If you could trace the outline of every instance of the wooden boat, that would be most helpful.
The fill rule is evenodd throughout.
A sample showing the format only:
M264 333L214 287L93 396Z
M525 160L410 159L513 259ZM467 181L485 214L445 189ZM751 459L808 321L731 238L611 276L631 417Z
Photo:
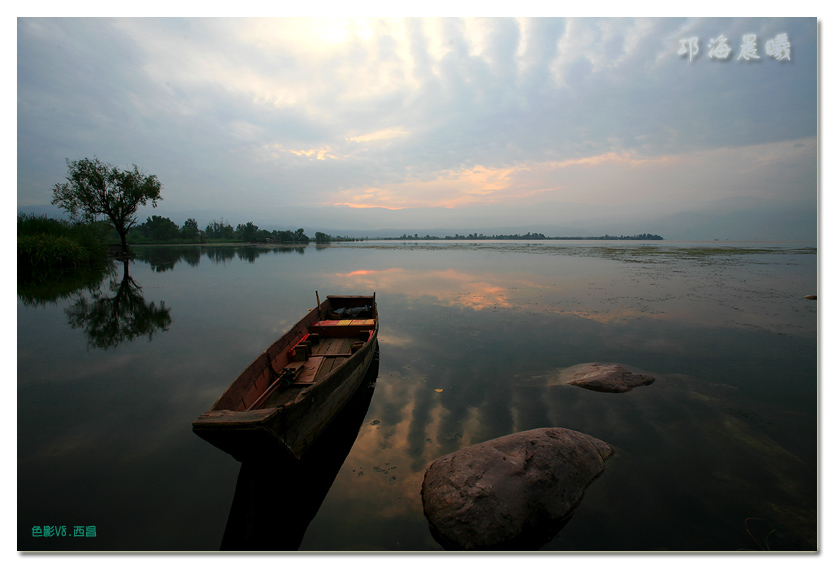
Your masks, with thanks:
M273 456L278 452L298 460L353 395L368 370L377 351L378 317L376 300L373 296L329 296L298 323L269 347L235 380L210 409L193 421L193 429L196 434L241 461Z

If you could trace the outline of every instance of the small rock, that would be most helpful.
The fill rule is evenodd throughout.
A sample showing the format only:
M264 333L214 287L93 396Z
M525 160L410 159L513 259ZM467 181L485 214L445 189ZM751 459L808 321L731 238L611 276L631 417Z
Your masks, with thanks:
M611 446L591 436L563 428L542 428L509 435L468 447L436 460L426 471L421 491L424 512L429 522L433 535L444 548L470 550L525 550L538 548L551 539L569 519L581 500L585 489L604 469L604 461L614 453Z
M595 391L613 393L622 393L630 391L635 387L652 384L656 379L652 376L633 373L618 364L596 363L588 363L571 367L572 374L566 383Z

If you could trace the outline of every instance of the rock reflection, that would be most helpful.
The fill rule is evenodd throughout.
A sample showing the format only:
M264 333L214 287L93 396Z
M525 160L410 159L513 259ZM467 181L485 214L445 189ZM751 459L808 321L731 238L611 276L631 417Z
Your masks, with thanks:
M147 336L150 340L157 331L166 331L171 323L170 311L162 301L158 306L153 302L147 303L142 294L141 287L129 276L129 261L123 261L123 278L119 281L114 277L110 278L109 289L112 294L105 295L99 286L91 290L89 298L83 295L65 310L71 327L82 330L87 336L89 346L102 349L114 348L121 343L133 340L141 336Z
M538 529L532 529L514 539L510 542L491 550L500 551L508 551L512 552L521 551L538 551L557 536L562 529L566 526L573 516L573 513L561 519L550 522L546 527ZM433 526L429 526L429 530L432 537L441 547L448 551L454 551L465 550L464 548L443 536Z
M299 462L285 459L270 460L265 456L259 460L244 463L239 474L235 493L221 546L223 551L291 551L299 549L308 526L317 513L357 437L371 402L378 374L379 361L375 359L361 385L348 405L342 410Z

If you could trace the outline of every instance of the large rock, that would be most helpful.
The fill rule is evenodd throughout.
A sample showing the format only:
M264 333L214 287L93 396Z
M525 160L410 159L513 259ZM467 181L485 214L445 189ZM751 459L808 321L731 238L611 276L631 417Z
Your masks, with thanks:
M468 447L437 460L426 470L421 492L424 512L430 524L434 536L445 548L471 550L509 550L538 548L553 537L569 518L581 500L585 489L604 469L604 461L614 453L611 446L591 436L563 428L541 428L506 436Z
M595 391L615 393L627 392L635 387L653 384L655 380L653 376L633 373L619 364L597 363L580 364L567 369L569 376L566 383Z

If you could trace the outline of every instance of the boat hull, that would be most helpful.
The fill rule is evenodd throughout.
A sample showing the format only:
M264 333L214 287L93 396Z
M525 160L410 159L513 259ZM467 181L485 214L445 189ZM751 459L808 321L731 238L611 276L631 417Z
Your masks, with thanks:
M193 422L193 431L202 438L241 461L269 458L287 457L298 460L352 397L365 377L377 353L378 348L377 337L378 330L377 313L374 317L374 329L365 344L335 369L313 384L301 390L294 399L282 405L257 409L223 409L223 398ZM282 338L294 343L327 313L325 307L320 311L313 311ZM256 360L222 396L228 395L247 374L259 371ZM268 350L262 356L269 357Z

